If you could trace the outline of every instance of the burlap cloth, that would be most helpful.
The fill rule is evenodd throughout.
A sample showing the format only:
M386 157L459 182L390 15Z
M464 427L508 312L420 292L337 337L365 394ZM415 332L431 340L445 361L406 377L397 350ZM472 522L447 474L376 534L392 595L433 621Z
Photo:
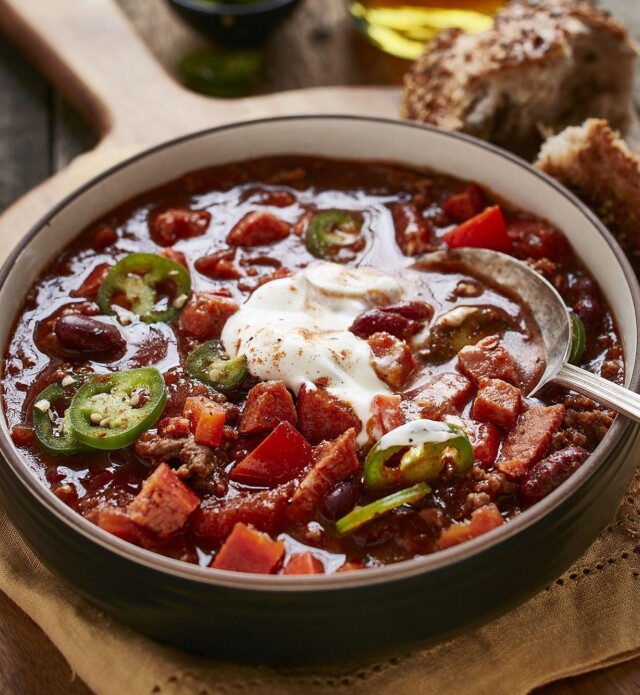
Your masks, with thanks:
M523 606L483 627L439 646L382 661L321 669L277 669L241 666L192 656L151 641L118 624L55 578L31 553L0 510L0 587L45 631L67 659L72 669L99 695L148 694L152 695L257 693L267 695L347 693L373 695L431 695L464 694L519 695L558 678L599 668L640 655L640 472L634 480L612 523L584 555L566 574Z

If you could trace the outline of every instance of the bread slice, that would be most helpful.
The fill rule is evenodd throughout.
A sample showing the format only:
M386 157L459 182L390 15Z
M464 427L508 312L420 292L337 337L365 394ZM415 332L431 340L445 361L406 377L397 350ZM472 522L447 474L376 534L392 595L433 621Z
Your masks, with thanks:
M511 5L496 15L492 28L480 34L467 34L458 29L445 30L438 35L406 75L401 112L404 117L453 130L465 132L495 143L528 158L534 157L546 132L556 132L569 125L579 124L589 117L600 117L608 120L614 128L626 132L630 121L634 65L638 50L622 25L589 3L576 0L531 0Z
M606 121L599 119L589 119L582 126L569 128L546 141L541 150L535 165L555 178L571 190L589 206L616 237L629 258L636 272L640 275L640 157L633 153L617 133L612 130Z

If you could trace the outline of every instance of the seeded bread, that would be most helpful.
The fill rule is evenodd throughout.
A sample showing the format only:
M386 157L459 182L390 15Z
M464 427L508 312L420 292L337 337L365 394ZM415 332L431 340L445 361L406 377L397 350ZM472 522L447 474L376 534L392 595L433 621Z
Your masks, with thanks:
M543 145L535 165L555 178L571 190L593 210L616 237L625 251L636 271L640 276L640 157L633 153L617 133L612 130L605 120L589 119L581 127L570 127L550 139Z
M449 129L468 133L500 145L528 158L535 156L545 132L556 132L569 125L579 124L589 117L605 118L615 128L625 133L629 125L634 65L638 50L622 25L589 3L576 0L532 0L509 6L496 15L492 28L480 34L467 34L458 29L445 30L438 35L406 75L401 112L404 117Z

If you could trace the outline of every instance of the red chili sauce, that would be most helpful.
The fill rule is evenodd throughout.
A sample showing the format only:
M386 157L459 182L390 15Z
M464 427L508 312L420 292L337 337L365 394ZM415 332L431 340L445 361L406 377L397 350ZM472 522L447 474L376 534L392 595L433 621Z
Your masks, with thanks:
M550 388L543 400L525 397L544 367L535 324L516 296L466 269L445 264L423 270L398 303L382 301L355 319L350 330L369 345L373 370L390 391L372 401L370 419L365 423L319 379L295 393L278 379L262 383L249 372L239 385L223 393L186 372L186 358L203 342L219 339L226 320L260 285L287 277L324 260L359 268L370 267L407 281L407 258L452 245L489 245L525 261L550 280L585 326L586 344L579 365L619 383L623 380L622 350L613 319L598 288L561 232L545 221L505 204L479 185L391 164L280 156L198 171L133 199L89 226L40 276L21 307L4 360L3 403L14 441L35 473L52 492L80 514L111 533L150 550L202 566L261 573L326 573L378 566L425 555L472 538L501 525L552 491L582 464L610 427L612 414L583 397ZM45 452L34 432L34 407L47 385L153 365L163 374L167 392L165 409L149 428L124 448L54 456ZM412 450L408 445L385 459L384 469L394 482L373 490L363 478L366 455L385 432L417 418L449 423L465 433L473 449L473 464L466 468L455 465L455 451L444 449L435 470L404 501L381 512L379 504L364 522L339 534L337 522L358 510L416 486L416 479L402 477L400 458ZM131 297L112 296L125 310L106 317L96 300L108 269L133 251L162 255L188 267L192 292L179 298L169 277L156 287L158 301L178 315L168 322L142 321L131 309ZM315 215L329 211L344 215L331 219L318 238L308 236ZM141 408L150 396L143 385L129 400ZM50 405L55 434L65 411Z

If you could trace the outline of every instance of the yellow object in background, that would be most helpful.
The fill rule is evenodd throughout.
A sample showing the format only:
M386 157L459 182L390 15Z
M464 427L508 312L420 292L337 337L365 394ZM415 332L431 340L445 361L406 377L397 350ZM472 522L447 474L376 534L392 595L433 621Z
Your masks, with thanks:
M450 27L458 27L469 32L484 31L490 27L494 13L507 4L509 0L349 0L348 4L351 15L359 28L371 42L386 52L404 59L414 60L421 54L425 44L440 30Z

